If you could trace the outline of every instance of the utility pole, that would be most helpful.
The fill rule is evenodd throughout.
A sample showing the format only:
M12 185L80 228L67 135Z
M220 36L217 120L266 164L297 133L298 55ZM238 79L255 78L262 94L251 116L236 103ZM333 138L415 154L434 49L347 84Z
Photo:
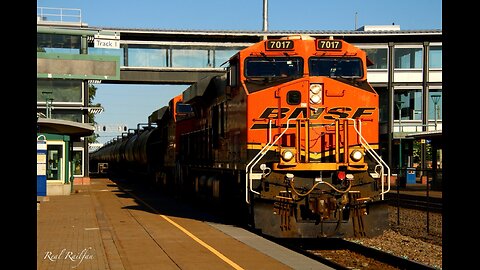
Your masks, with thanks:
M263 0L263 32L267 32L268 30L268 0Z
M266 34L268 30L268 0L263 0L263 32L265 32L265 34L263 36L263 40L267 40L267 34Z
M355 30L359 29L357 27L357 18L358 12L355 12L355 23L354 30Z
M431 95L432 101L433 99L434 107L434 116L435 132L437 129L437 124L438 126L437 122L438 114L437 116L438 112L438 105L437 105L440 99L440 95Z
M400 96L398 101L395 102L398 110L399 122L399 161L397 177L396 181L397 197L397 225L400 225L399 200L399 190L400 182L402 174L402 167L401 169L402 163L402 140L401 135L402 137L401 131L402 133L401 120L401 114L403 101L400 101Z
M399 118L399 157L399 172L398 177L402 176L401 175L402 159L402 137L401 139L402 134L401 133L403 132L402 127L401 117L402 107L403 101L397 101L396 104L398 110Z
M51 91L42 91L42 93L46 98L46 118L51 118L51 114L53 103L53 98L51 96L53 92Z

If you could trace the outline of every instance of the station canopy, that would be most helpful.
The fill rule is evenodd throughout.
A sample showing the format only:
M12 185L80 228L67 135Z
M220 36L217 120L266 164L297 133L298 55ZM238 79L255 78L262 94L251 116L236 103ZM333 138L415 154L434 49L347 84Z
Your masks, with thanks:
M83 137L84 136L89 136L93 134L95 130L94 126L88 123L82 123L71 121L59 119L43 118L37 118L37 124L38 132L41 133L59 134L64 135Z

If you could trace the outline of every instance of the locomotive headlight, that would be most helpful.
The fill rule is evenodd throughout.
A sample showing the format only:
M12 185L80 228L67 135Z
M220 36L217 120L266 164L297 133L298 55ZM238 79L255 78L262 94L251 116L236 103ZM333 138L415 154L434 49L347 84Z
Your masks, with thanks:
M321 102L322 100L322 92L323 88L322 84L311 84L310 87L310 102L313 104L317 104Z
M292 160L292 159L294 156L293 152L289 150L283 150L281 156L282 154L282 159L288 162L288 161Z
M315 94L319 94L320 93L322 89L322 85L320 84L312 84L311 83L310 88L311 93Z
M318 95L312 94L311 93L310 98L311 103L316 104L320 103L321 99L322 98Z
M362 151L357 150L353 150L350 155L351 159L356 162L361 160L362 159L364 154L363 153Z

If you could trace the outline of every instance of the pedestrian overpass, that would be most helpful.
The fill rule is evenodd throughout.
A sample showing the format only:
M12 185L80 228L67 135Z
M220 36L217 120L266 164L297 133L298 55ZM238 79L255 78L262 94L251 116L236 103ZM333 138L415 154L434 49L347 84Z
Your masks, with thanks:
M351 43L386 43L394 41L408 42L410 40L441 40L441 30L414 31L410 30L403 31L396 25L370 31L366 28L348 31L267 31L237 31L142 29L103 27L90 27L81 20L81 15L70 15L73 19L65 19L65 15L56 15L40 9L37 18L37 59L38 78L86 79L104 83L147 84L191 84L206 76L225 74L225 64L232 55L250 45L266 38L277 38L294 34L301 34L319 38L326 38L330 37L341 38Z

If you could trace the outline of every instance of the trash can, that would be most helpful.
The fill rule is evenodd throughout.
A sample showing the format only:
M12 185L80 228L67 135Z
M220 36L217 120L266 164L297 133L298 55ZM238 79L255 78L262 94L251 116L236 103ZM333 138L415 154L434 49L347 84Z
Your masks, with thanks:
M415 184L416 182L416 175L415 168L407 168L406 173L406 183L409 184Z
M46 140L41 140L37 139L37 196L46 196L46 165L47 167L46 160L47 148L47 144Z

